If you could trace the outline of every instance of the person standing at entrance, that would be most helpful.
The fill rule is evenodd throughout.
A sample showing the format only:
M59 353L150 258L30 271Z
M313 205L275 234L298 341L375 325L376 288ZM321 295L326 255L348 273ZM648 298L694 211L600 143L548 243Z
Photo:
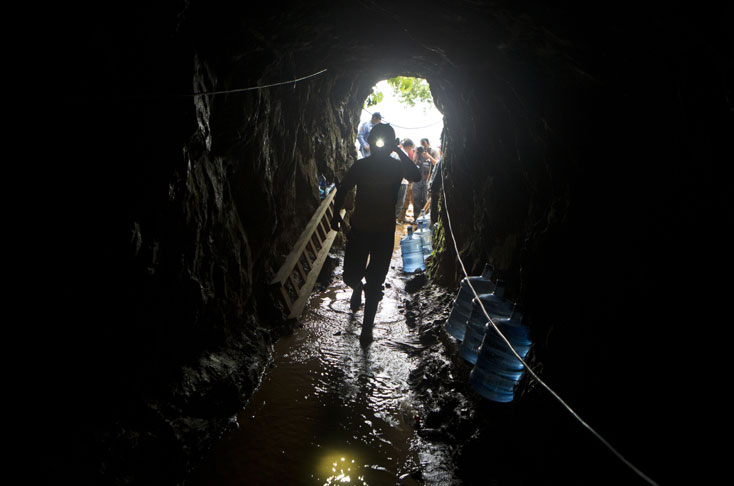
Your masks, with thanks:
M421 144L416 151L416 163L420 170L422 175L421 182L413 184L414 217L416 222L426 204L428 195L428 180L432 172L433 168L439 159L438 151L430 146L430 141L426 138L422 138L420 142Z
M360 146L360 152L363 158L370 155L370 144L368 143L369 135L374 126L379 125L381 122L382 117L379 112L375 112L372 116L370 121L364 122L360 128L358 132L358 139Z
M412 184L413 200L413 209L414 223L416 223L427 200L427 182L431 168L430 162L427 158L427 155L422 146L419 146L416 151L416 155L415 162L421 174L421 178L419 181Z
M405 179L403 179L399 188L395 210L396 224L403 224L405 220L405 209L406 196L409 186L409 182ZM399 145L409 158L412 160L414 155L414 143L411 139L407 138Z
M374 320L378 304L382 297L382 287L389 268L394 246L395 228L395 208L399 187L404 178L410 181L418 181L422 178L419 170L406 154L395 142L395 131L389 124L378 124L370 132L368 141L371 151L369 156L359 160L350 168L337 188L335 199L334 214L331 224L332 229L339 231L342 219L339 213L344 205L347 194L356 187L354 210L351 219L351 229L348 233L344 259L343 280L353 291L349 307L355 312L361 305L362 289L365 295L364 315L360 340L365 345L371 342ZM398 155L399 161L390 156L394 151Z

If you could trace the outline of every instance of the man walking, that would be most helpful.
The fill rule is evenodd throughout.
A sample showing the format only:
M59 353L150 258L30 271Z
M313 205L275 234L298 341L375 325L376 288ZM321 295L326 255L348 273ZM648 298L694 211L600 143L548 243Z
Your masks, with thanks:
M366 346L372 339L372 330L378 303L382 297L382 286L388 271L394 246L395 224L395 208L399 186L404 178L410 181L418 181L422 178L419 170L406 154L396 145L394 129L388 124L378 124L371 130L367 141L371 149L370 156L358 160L348 171L338 187L335 199L334 215L331 225L332 229L339 230L342 219L339 213L344 205L346 195L355 187L357 192L344 256L343 281L354 290L350 302L350 308L355 312L360 308L362 289L365 294L365 307L360 341ZM397 153L399 161L390 156L391 152Z

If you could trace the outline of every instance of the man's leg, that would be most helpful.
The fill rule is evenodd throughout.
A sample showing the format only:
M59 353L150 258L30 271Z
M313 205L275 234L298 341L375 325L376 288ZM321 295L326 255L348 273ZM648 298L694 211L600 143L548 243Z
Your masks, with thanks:
M383 295L382 289L385 278L387 274L392 256L394 241L394 233L387 232L385 233L377 233L371 235L370 256L370 261L365 273L365 283L364 287L365 295L365 307L362 328L361 341L365 344L372 340L372 330L378 305Z
M405 202L407 185L405 184L400 184L398 191L398 195L395 208L395 216L396 220L400 221L404 218L401 218L401 214Z
M424 195L424 191L425 185L423 181L419 182L413 183L413 193L414 205L413 209L414 217L414 222L417 222L417 220L425 203Z
M404 203L399 219L405 220L407 211L409 207L413 200L412 192L412 183L409 183L406 188L406 195L404 199Z
M343 273L343 281L354 290L350 301L350 307L352 311L358 310L361 304L362 282L362 278L365 274L365 270L369 253L369 240L364 233L352 229L348 234L344 260Z
M423 181L422 194L422 200L423 206L421 206L421 211L424 208L428 201L428 186L427 181Z

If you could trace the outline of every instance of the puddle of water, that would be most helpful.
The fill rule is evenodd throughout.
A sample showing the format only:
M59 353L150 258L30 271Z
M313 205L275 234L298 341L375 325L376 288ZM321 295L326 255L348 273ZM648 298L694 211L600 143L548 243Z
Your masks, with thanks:
M413 426L416 413L407 381L409 373L416 365L414 353L421 348L417 338L406 325L402 312L403 277L400 273L400 255L398 250L394 255L383 299L376 315L373 343L365 349L359 344L362 310L354 314L349 310L350 291L337 276L332 286L313 296L301 319L303 326L292 335L279 340L275 347L274 364L238 419L240 427L218 443L188 480L186 485L329 485L334 484L371 485L452 484L447 454L441 447L425 443L416 435ZM417 470L422 470L424 476L418 480L414 477Z

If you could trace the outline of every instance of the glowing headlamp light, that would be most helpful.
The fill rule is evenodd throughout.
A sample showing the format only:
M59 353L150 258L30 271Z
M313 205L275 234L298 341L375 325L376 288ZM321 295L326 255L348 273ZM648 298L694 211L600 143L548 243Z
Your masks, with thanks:
M380 138L378 139L377 139L375 144L376 144L377 147L384 147L384 140Z

